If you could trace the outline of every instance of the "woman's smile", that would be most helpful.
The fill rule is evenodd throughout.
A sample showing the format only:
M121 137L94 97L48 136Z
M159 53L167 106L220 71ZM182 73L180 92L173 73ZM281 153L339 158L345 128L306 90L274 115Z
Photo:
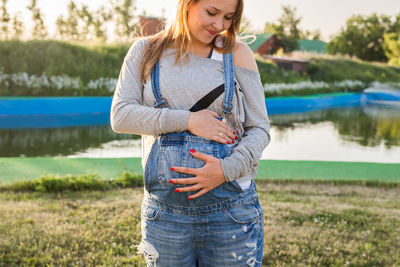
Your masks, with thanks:
M219 32L215 31L214 31L206 29L210 35L214 36Z

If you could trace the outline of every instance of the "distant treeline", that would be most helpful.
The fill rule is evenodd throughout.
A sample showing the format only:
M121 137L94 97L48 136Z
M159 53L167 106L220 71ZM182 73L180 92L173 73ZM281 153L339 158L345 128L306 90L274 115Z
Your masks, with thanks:
M137 11L135 0L120 0L110 1L96 10L90 9L88 5L72 0L68 3L66 16L60 15L55 22L55 32L50 36L43 19L43 15L35 0L30 0L30 4L26 7L30 12L33 26L30 35L30 39L53 39L66 41L106 43L110 38L110 29L114 30L113 34L119 42L132 41L140 32L139 15ZM328 53L354 56L362 60L371 61L388 62L393 65L400 66L400 13L393 16L374 13L370 15L354 15L350 17L337 35L332 38L327 45ZM285 52L290 52L298 49L298 41L304 39L321 40L321 32L317 29L311 31L300 28L302 19L297 13L297 9L288 5L283 5L280 17L272 22L266 22L264 28L261 32L275 33L285 48ZM24 32L25 27L20 16L20 11L11 16L7 9L7 0L0 0L0 40L20 39ZM243 17L240 32L256 33L252 27L250 19Z
M114 35L120 40L128 40L134 38L140 31L139 22L135 0L120 0L110 1L105 5L100 6L97 10L91 10L87 5L82 3L78 6L77 1L70 0L67 7L67 16L59 15L56 21L56 30L53 36L50 36L46 25L44 24L43 15L35 0L30 0L27 8L31 14L32 28L30 34L31 39L57 39L79 41L95 40L103 43L107 41L110 35L108 26L113 25ZM7 4L8 0L0 0L0 39L4 40L13 39L19 39L23 36L25 27L20 15L20 11L11 16L7 9Z

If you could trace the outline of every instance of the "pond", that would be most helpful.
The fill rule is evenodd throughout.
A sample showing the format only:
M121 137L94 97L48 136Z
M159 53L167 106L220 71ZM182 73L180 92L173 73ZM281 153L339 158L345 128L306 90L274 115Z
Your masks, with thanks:
M272 142L263 153L263 159L295 160L350 161L400 163L400 108L376 105L361 106L321 110L309 112L275 115L270 115ZM50 156L81 157L141 157L140 136L114 133L108 125L93 126L29 129L25 128L13 129L0 129L0 157L27 157ZM109 121L106 113L103 121Z

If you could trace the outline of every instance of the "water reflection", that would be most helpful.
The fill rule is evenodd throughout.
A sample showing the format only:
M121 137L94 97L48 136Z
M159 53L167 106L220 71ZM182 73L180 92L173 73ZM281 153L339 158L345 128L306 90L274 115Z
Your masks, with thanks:
M109 125L104 125L100 126L69 127L61 128L33 129L0 129L0 157L14 157L25 156L29 157L42 156L65 156L70 155L87 150L89 148L99 148L105 143L115 140L138 139L139 136L120 134L113 132Z
M354 107L325 110L297 114L271 115L271 126L272 141L263 154L263 159L304 160L359 161L386 162L395 162L400 163L400 108L392 108L371 105L363 107ZM108 124L103 126L90 126L42 129L14 129L0 130L0 157L37 156L99 157L141 157L140 140L139 136L114 133Z
M317 111L306 113L279 115L270 115L271 123L278 135L282 135L290 129L305 127L304 123L314 125L326 121L332 122L340 137L345 141L350 141L355 142L362 146L374 147L379 146L383 143L388 150L393 146L400 146L400 108L391 108L380 106L370 105L362 107L355 107Z

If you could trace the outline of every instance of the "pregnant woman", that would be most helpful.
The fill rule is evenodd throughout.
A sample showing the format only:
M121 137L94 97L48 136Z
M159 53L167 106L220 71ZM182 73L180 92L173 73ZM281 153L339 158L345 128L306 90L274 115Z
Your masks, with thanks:
M247 45L237 40L243 9L243 0L178 0L176 19L172 26L153 36L140 39L134 42L124 59L111 108L111 125L114 132L142 135L142 162L144 169L144 197L141 209L142 240L137 250L144 254L148 266L261 266L264 234L263 226L264 220L254 181L262 152L270 140L268 119L260 77L254 57Z

